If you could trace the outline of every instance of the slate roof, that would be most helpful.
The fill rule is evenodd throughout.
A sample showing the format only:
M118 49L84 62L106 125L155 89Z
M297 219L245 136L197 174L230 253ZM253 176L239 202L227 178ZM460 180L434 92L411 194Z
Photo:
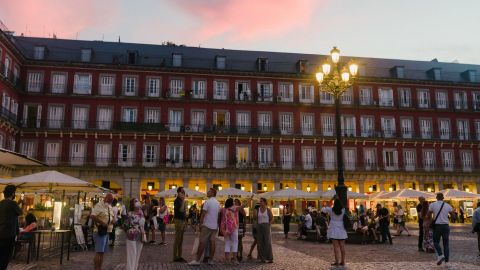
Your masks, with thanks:
M47 47L46 61L80 62L81 49L92 48L92 58L91 63L98 64L127 64L128 52L135 52L138 56L137 65L156 67L172 67L172 53L182 54L182 68L215 69L215 56L226 56L226 70L239 71L256 71L257 58L268 58L268 72L277 73L297 73L296 65L299 60L308 60L308 72L314 72L325 59L323 55L276 52L220 49L180 46L157 45L116 42L92 41L43 38L15 36L11 39L27 59L33 59L34 46L43 46ZM420 61L389 59L353 57L342 57L343 62L353 58L361 67L361 76L391 78L390 70L395 66L404 66L405 79L422 80L431 80L427 72L433 68L441 68L441 81L464 82L469 81L461 74L468 70L476 71L476 82L480 81L480 65L449 63L433 61Z

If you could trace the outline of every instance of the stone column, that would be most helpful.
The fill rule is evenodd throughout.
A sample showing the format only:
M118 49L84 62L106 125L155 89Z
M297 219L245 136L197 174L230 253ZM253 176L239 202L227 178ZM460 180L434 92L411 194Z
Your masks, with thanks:
M403 178L402 180L397 181L398 187L398 189L404 189L405 187Z
M251 190L252 193L257 193L257 189L258 179L252 179Z
M165 190L166 179L164 178L159 178L158 182L159 188L159 192L161 192Z
M188 178L183 178L182 182L182 186L185 188L188 188L189 180Z
M461 181L457 181L456 183L456 187L458 190L462 190L463 186L462 187L462 182Z
M357 192L362 194L365 193L365 182L364 180L360 180L359 182L358 180L358 187Z
M206 191L207 191L213 186L212 183L212 178L207 178L206 181Z
M136 178L127 178L123 180L124 186L124 188L123 188L125 192L124 191L125 196L129 197L130 198L140 198L141 194L141 183L140 179Z
M302 212L302 200L295 200L295 208L294 208L297 212L297 213L299 216ZM295 183L296 189L298 190L302 190L302 179L297 179Z
M424 191L424 189L425 191L424 182L420 180L419 179L418 183L417 187L418 185L418 190L420 191Z
M229 182L229 186L230 188L234 188L235 186L236 178L230 178Z
M438 183L438 191L436 188L436 192L440 191L439 190L443 190L444 189L443 186L444 182L443 181L439 181Z
M274 183L274 190L276 191L280 190L280 181L277 179L273 179Z
M384 191L385 190L384 185L385 187L385 182L384 180L381 180L377 181L377 192L382 191Z
M319 179L317 185L317 191L323 191L323 181Z

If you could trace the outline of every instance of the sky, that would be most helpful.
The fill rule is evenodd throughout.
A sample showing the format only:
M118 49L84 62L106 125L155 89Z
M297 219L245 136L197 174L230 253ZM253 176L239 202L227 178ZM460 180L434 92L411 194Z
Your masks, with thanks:
M121 41L126 42L158 44L168 41L189 46L215 48L327 54L333 46L338 46L344 55L366 57L418 60L431 60L436 58L440 61L480 64L480 0L267 0L0 0L0 19L11 31L28 36L51 37L54 33L58 38L92 40Z

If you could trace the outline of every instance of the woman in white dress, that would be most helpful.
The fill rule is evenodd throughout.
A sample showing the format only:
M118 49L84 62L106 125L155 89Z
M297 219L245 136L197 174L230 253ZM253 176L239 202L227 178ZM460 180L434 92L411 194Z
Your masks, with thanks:
M336 266L340 265L343 266L345 265L345 239L347 239L347 233L344 225L343 218L345 211L340 200L337 197L334 201L333 208L329 207L323 207L322 212L330 214L330 221L329 226L327 232L327 236L331 241L333 245L334 249L335 262L331 265ZM339 263L339 252L341 259Z

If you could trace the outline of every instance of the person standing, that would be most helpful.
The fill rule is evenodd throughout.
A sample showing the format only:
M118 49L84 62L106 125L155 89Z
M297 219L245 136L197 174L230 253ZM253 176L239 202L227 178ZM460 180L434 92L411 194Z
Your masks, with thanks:
M182 257L183 239L185 229L186 213L185 191L183 187L177 187L177 197L174 201L174 214L175 234L175 238L173 248L173 261L176 262L184 262L182 263L188 262Z
M239 262L243 260L243 238L245 235L246 226L245 222L246 216L245 210L241 207L238 212L238 222L239 226L238 233L238 246L237 259ZM239 199L235 199L234 202L235 206L240 207L241 203Z
M157 209L157 216L158 226L161 233L161 237L162 241L161 241L160 245L166 245L165 238L166 224L168 224L168 208L165 203L165 200L162 196L159 200L159 205Z
M123 226L126 234L126 249L127 257L126 270L137 270L140 257L143 246L144 241L146 241L146 237L144 227L146 222L144 216L142 209L142 206L139 200L133 197L130 202L130 210L127 215Z
M322 212L329 214L330 218L330 222L329 227L327 231L327 236L332 242L334 250L335 261L331 266L345 266L345 239L347 239L347 234L343 220L345 214L345 210L340 200L336 198L333 204L333 208L327 207L322 208ZM338 253L340 253L340 259L340 263Z
M18 216L22 215L22 211L15 200L14 202L16 187L13 185L7 185L4 189L3 193L5 198L0 203L0 269L6 269L9 263L15 244L15 239L19 232Z
M234 204L233 198L229 198L225 201L225 205L223 209L221 209L221 214L220 231L224 237L224 241L225 263L227 264L233 261L235 265L238 265L237 257L238 247L238 208ZM233 257L231 256L233 252Z
M474 212L472 218L472 233L477 233L478 241L478 255L480 258L480 202L477 203L477 208Z
M118 214L119 210L117 206L118 201L116 200L118 199L113 199L112 204L112 209L114 217L114 219L112 231L109 235L110 241L111 241L110 246L114 246L115 241L116 237L116 230L118 219Z
M463 207L460 207L459 210L459 217L460 223L464 223L465 221L465 217Z
M409 237L410 235L410 233L407 227L406 228L405 214L403 210L401 205L398 204L397 206L397 210L395 213L397 221L397 232L396 236L400 236L403 231L406 231Z
M142 208L144 214L145 220L145 230L147 238L148 239L151 231L151 239L148 243L153 244L155 243L155 228L153 222L154 213L153 212L154 207L152 203L152 201L149 194L147 194L143 205Z
M424 251L423 246L424 231L423 228L423 218L421 214L423 206L423 201L424 203L425 199L424 197L420 197L418 198L419 202L416 207L417 214L418 220L419 233L418 240L418 251Z
M253 213L252 231L252 235L254 239L254 240L251 245L250 248L248 255L248 259L252 259L252 255L253 251L257 244L257 219L258 213L257 213L260 206L261 205L257 204L254 206ZM257 248L257 252L258 254L258 250Z
M210 247L209 254L208 264L213 264L213 259L215 252L216 235L218 227L218 220L221 207L216 198L216 190L211 187L207 193L208 199L203 205L200 217L200 227L199 246L197 251L196 258L189 263L189 265L200 265L200 259L208 242Z
M437 193L436 197L437 201L430 204L428 214L433 214L433 238L434 246L437 252L437 265L441 265L445 260L445 264L449 262L449 235L450 231L449 226L449 219L448 215L453 212L453 208L447 203L443 202L444 196L442 193ZM443 253L439 242L442 237L443 247Z
M390 222L389 219L389 212L387 208L383 207L379 204L377 204L377 215L379 226L380 231L382 236L382 243L386 243L388 237L388 240L391 246L393 244L391 235L389 227Z
M258 256L261 262L273 263L273 258L271 238L271 225L273 222L273 215L271 209L267 207L267 200L264 198L260 198L260 206L257 212L256 210L257 219L256 217L257 223L256 229L257 231L257 244Z
M285 239L287 239L290 228L290 223L292 215L291 211L290 210L289 204L286 204L282 212L282 219L284 231Z
M102 270L103 258L104 253L108 251L108 234L112 232L113 228L113 224L114 218L112 207L113 195L110 193L108 193L103 200L97 203L93 209L91 214L91 218L94 223L94 238L95 246L94 269L97 270Z
M423 220L423 245L425 249L425 252L430 253L431 253L435 252L435 250L433 242L433 232L430 226L433 220L432 215L428 213L429 208L429 204L428 202L424 200L422 205L422 209L420 213L421 216Z

